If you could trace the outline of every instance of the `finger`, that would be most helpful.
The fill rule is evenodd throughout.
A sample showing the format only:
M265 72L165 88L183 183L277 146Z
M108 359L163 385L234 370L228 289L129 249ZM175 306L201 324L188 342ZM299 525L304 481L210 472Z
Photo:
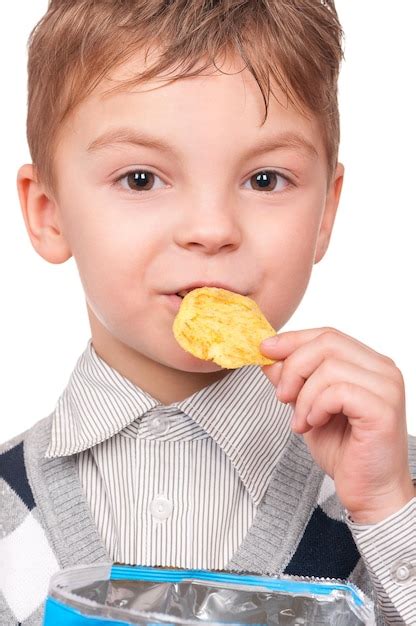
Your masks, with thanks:
M344 335L333 332L326 332L318 335L313 339L299 347L285 358L283 367L280 372L279 381L278 397L283 402L296 399L305 382L318 367L328 358L336 358L353 363L360 367L380 374L400 384L401 375L394 363L388 357L384 357ZM276 348L275 358L281 358Z
M306 329L291 331L281 332L263 341L260 345L260 351L266 355L274 357L275 353L282 354L284 353L289 354L303 345L322 335L328 335L330 336L337 335L346 339L376 356L380 357L391 363L395 364L390 358L380 353L353 337L337 329L329 327L320 327L322 328Z
M326 388L320 395L316 397L308 417L308 423L315 427L321 427L328 423L333 416L341 413L346 416L352 428L362 427L367 432L380 429L380 424L383 423L383 429L390 429L393 434L397 426L397 410L385 402L385 399L359 385L347 382L340 382Z
M295 413L296 429L303 432L309 423L308 416L314 404L316 398L320 396L328 387L342 383L357 385L382 398L386 404L404 409L404 390L393 381L378 373L361 367L347 361L331 358L325 360L313 373L304 384L296 400Z
M276 388L280 380L281 372L283 367L284 361L277 361L277 362L269 365L265 365L261 367L261 368L272 384L273 384Z

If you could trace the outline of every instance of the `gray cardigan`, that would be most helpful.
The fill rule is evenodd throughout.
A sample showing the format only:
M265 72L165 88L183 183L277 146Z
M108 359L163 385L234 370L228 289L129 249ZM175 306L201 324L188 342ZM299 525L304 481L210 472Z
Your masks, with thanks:
M377 625L415 623L405 621L397 615L395 608L387 596L379 598L385 604L383 617L380 604L376 598L376 585L359 551L359 547L346 521L345 511L336 496L332 495L327 502L316 502L325 475L313 460L302 437L292 433L285 449L278 461L268 488L246 537L228 565L227 570L277 575L283 573L350 580L363 590L376 604ZM111 561L95 525L76 470L75 457L44 458L49 440L53 413L38 422L31 428L0 447L0 493L2 497L0 509L0 584L2 580L1 537L13 537L10 533L25 526L29 515L44 536L48 554L45 558L39 556L39 563L55 561L58 568ZM46 594L34 600L33 611L22 619L16 620L16 610L24 610L17 604L14 612L4 588L0 595L0 625L5 626L23 624L33 626L41 626ZM412 476L416 480L416 438L409 436L409 459ZM28 594L30 590L21 588L19 594Z

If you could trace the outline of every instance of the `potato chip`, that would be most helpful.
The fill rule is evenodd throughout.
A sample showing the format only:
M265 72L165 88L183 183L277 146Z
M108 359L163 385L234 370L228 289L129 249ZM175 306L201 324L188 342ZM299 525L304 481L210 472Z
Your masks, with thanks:
M173 333L180 346L186 351L203 360L211 360L222 367L232 369L251 364L262 365L272 364L276 362L264 356L259 349L260 343L265 339L276 335L275 331L263 314L255 301L248 297L221 288L211 287L202 287L192 290L184 297L173 324Z

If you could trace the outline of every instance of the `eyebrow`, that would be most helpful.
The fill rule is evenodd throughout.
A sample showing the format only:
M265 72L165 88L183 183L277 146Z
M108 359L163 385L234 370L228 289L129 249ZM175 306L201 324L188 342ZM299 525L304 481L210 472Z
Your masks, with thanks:
M128 127L116 127L118 128L109 129L90 143L87 148L87 152L92 153L119 144L125 144L145 147L163 152L171 156L176 156L176 149L163 139L151 136L141 130ZM247 156L254 156L279 149L289 148L302 151L308 156L312 158L316 158L318 153L314 145L301 134L291 131L287 131L276 135L265 137L259 141L257 145L247 151Z

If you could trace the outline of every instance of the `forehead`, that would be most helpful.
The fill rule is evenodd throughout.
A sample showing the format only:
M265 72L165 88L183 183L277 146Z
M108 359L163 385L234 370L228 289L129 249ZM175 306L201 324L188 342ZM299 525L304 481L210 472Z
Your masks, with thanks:
M320 156L324 151L320 126L315 116L303 114L290 103L286 95L277 84L271 84L272 92L269 99L267 119L265 120L265 104L259 87L253 75L240 58L229 55L218 67L211 66L193 76L185 76L171 83L172 74L156 77L143 83L128 87L123 86L124 81L132 79L148 67L152 59L151 52L146 63L142 53L138 53L132 59L113 70L77 108L70 117L65 132L75 140L81 141L85 150L97 147L101 140L108 140L112 132L114 137L121 128L125 135L129 128L138 130L146 128L166 134L179 144L191 140L196 144L222 142L228 136L230 149L238 143L250 145L255 141L267 142L271 135L283 134L295 148ZM192 70L198 72L198 65ZM202 69L203 60L198 64Z

